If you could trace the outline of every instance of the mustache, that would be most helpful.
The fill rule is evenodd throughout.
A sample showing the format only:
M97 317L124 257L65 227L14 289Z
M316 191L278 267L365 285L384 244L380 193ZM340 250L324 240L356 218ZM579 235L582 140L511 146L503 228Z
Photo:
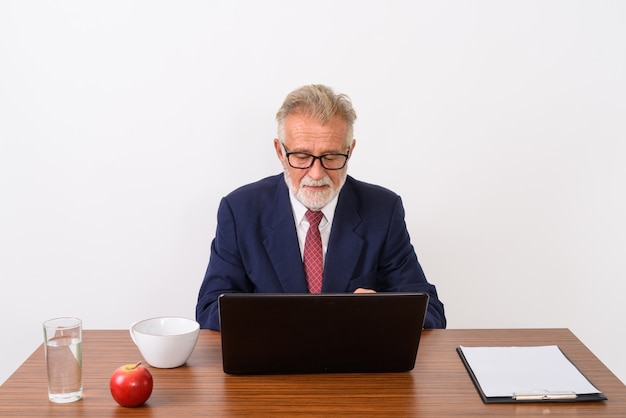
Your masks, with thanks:
M327 176L324 177L318 180L315 180L308 176L306 176L301 179L300 186L310 186L314 187L325 186L331 186L332 188L332 183L331 179Z

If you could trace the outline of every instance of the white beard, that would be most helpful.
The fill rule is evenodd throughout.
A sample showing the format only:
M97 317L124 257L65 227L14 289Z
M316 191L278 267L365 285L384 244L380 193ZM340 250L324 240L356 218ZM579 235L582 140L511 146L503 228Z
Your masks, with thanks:
M306 207L311 210L316 211L320 210L336 197L343 186L347 176L347 170L344 170L339 187L334 188L331 180L327 175L318 181L311 179L308 175L303 177L300 183L300 187L296 190L289 172L286 168L284 171L284 177L288 187L299 201ZM323 191L314 191L304 186L323 186L325 185L330 186Z

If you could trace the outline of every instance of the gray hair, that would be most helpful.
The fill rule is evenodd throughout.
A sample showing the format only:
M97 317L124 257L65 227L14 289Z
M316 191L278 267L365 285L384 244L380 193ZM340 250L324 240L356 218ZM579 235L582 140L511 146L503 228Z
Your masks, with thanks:
M348 146L353 138L353 125L356 118L356 113L353 108L350 98L344 94L335 94L333 90L325 85L316 84L301 87L288 94L276 115L276 119L278 123L278 138L284 142L284 123L286 118L292 114L299 113L325 123L337 115L347 123L347 134L346 141Z

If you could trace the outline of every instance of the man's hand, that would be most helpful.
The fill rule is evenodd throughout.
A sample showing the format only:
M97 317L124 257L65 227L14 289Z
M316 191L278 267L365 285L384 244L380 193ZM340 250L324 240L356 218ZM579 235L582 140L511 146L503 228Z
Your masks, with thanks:
M375 293L377 292L371 289L359 288L355 290L354 293Z

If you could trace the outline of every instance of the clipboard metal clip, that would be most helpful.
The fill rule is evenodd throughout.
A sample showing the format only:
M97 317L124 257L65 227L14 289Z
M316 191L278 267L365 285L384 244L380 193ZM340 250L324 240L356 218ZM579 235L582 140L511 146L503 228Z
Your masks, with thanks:
M529 400L533 401L550 400L569 400L577 398L577 394L572 391L562 391L554 392L543 390L537 390L530 392L515 392L513 395L513 399L519 401Z

